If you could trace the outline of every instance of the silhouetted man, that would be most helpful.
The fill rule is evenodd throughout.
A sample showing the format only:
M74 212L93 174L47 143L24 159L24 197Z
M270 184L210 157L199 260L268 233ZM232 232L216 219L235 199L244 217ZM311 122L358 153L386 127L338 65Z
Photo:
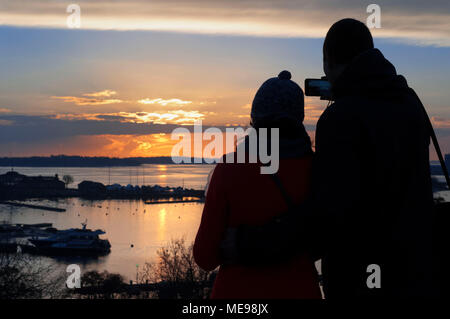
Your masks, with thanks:
M432 214L433 200L429 167L429 133L425 115L418 99L408 86L404 77L397 74L394 67L374 45L370 31L363 23L352 19L344 19L335 23L327 33L323 48L323 62L325 74L331 83L334 103L325 110L318 121L316 131L316 150L313 177L313 193L310 203L261 227L240 227L234 241L230 235L224 242L225 261L237 252L237 262L258 265L282 258L288 258L297 251L308 249L322 259L322 268L326 298L339 298L372 296L397 297L434 296L437 292L433 284L432 233Z

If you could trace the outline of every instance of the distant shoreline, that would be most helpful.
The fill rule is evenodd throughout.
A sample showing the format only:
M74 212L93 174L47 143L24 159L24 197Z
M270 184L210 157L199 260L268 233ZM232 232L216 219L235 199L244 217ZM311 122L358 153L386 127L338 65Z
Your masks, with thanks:
M183 163L174 163L173 158L168 156L156 157L131 157L125 158L103 157L94 157L74 156L59 155L55 156L11 157L0 157L0 167L75 167L79 168L98 167L134 167L149 164L172 165L197 165L208 164L203 160L199 163L195 163L195 158L188 158L178 157L177 160L183 160Z

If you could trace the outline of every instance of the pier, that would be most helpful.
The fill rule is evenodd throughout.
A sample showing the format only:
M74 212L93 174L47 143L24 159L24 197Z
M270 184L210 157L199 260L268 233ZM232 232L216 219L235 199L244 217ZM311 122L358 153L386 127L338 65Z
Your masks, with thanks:
M0 204L8 205L18 207L23 207L35 209L51 211L58 212L64 212L67 210L66 209L48 206L41 205L37 205L21 203L9 201L0 201Z
M146 201L145 204L168 204L187 203L204 203L204 200L202 199L182 199L178 200L169 200L151 201Z

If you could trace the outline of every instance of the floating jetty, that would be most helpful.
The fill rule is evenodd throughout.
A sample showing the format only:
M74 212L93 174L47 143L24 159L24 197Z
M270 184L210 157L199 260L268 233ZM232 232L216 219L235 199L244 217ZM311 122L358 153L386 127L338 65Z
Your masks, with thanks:
M0 223L0 240L16 238L21 238L41 236L48 236L56 231L56 229L52 228L53 224L51 223L27 224L11 224L3 222L4 223Z
M145 201L145 204L169 204L186 203L202 203L205 201L202 199L189 199L183 200L169 200L151 201Z
M9 201L0 201L0 204L8 205L18 207L23 207L35 209L51 211L58 212L64 212L67 210L66 209L48 206L38 205L28 204L15 202Z

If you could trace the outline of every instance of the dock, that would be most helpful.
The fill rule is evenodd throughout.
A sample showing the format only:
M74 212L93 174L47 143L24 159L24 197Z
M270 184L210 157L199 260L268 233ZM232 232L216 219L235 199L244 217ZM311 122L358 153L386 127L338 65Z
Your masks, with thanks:
M205 201L201 199L190 199L188 200L171 200L153 201L146 201L145 204L169 204L186 203L202 203Z
M15 202L9 201L0 201L0 204L8 205L18 207L23 207L35 209L51 211L58 212L64 212L67 210L66 209L48 206L38 205L28 204Z

